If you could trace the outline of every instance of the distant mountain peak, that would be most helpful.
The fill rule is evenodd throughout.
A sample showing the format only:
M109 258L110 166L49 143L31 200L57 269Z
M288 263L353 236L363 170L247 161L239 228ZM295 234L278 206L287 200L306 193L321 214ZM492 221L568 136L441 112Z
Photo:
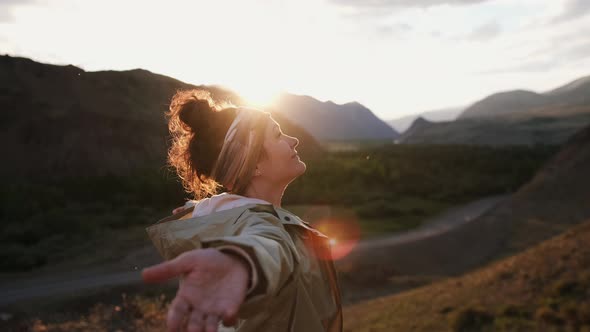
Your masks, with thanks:
M148 70L140 68L137 68L133 69L121 71L122 72L136 73L141 74L154 74L154 73Z
M527 90L514 90L512 91L506 91L493 94L475 103L466 109L459 117L460 118L493 117L525 111L541 105L546 102L546 96Z
M416 130L419 128L433 124L434 122L428 120L421 116L419 116L414 120L410 126L407 131L408 133L412 131Z
M428 124L432 123L432 122L428 120L421 116L420 116L414 120L411 126L412 127L425 124Z
M490 95L475 103L466 109L458 118L493 117L516 114L530 111L536 108L545 107L550 107L558 105L584 105L590 103L590 76L584 76L548 92L542 94L531 91L521 89L501 92Z
M348 105L360 107L366 108L366 107L357 101L351 101L353 102L348 102L342 105Z
M568 92L579 88L587 84L590 84L590 75L589 75L577 79L563 86L556 88L545 93L545 94L550 95L557 95L559 94Z
M394 119L386 121L387 123L399 132L404 132L411 126L415 119L420 116L426 119L426 120L434 122L451 121L455 120L456 118L465 108L464 106L454 106L435 110L431 110L425 111L419 113L407 115Z
M373 140L394 139L400 134L373 114L368 108L356 101L349 102L344 104L338 104L330 100L323 102L312 97L303 95L283 94L278 100L276 104L276 109L291 120L307 130L319 140Z

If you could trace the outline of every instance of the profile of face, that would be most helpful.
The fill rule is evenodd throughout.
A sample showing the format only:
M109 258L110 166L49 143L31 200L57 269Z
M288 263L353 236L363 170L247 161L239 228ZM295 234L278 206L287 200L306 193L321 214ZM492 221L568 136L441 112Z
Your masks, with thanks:
M300 159L295 149L300 142L297 138L287 135L282 132L279 124L269 116L269 122L266 128L265 133L263 147L266 153L266 158L262 158L257 165L258 176L267 181L281 185L286 185L305 172L306 168L306 164Z

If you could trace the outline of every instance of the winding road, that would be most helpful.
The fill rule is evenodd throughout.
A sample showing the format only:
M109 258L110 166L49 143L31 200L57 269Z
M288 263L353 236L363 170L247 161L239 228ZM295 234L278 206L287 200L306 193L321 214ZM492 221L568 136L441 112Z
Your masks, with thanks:
M109 286L117 286L142 283L140 272L142 267L151 265L159 262L159 256L151 246L147 248L143 248L130 255L121 264L103 266L81 271L71 271L64 273L34 277L30 276L25 278L15 275L15 281L0 281L0 306L5 308L15 303L54 296L67 295L93 289ZM420 227L414 230L381 238L373 239L359 242L357 247L360 251L391 247L400 244L415 242L427 239L432 236L443 233L469 223L508 197L507 195L485 198L450 210L426 222ZM6 274L1 280L8 280Z

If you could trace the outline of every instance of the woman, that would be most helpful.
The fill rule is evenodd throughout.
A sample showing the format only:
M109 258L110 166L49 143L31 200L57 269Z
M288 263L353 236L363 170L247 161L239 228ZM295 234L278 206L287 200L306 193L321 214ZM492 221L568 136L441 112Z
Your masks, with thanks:
M334 267L329 255L329 243L326 237L296 216L280 207L284 191L290 182L305 172L306 167L297 154L298 140L281 132L280 127L268 113L248 108L223 107L215 104L207 92L199 90L177 92L172 101L169 114L169 128L174 139L168 157L170 164L175 167L187 190L194 194L196 200L190 201L178 212L147 228L148 234L166 262L144 269L143 276L145 282L159 282L175 277L181 277L179 289L169 308L167 322L169 331L185 328L190 331L342 331L342 317L339 291ZM221 186L226 192L215 194Z

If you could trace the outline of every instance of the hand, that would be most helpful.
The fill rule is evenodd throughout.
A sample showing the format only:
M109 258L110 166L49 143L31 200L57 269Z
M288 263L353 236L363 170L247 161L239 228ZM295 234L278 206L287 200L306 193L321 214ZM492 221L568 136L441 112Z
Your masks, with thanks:
M142 278L146 283L161 282L177 276L184 276L176 295L170 306L167 317L168 331L176 331L182 327L184 320L188 317L187 332L216 332L220 319L226 327L236 325L238 311L245 298L249 277L249 267L245 261L233 255L225 254L215 249L196 249L184 253L169 261L142 270Z
M172 210L172 214L175 214L182 211L183 210L187 209L189 207L183 206L179 206L181 207L178 207Z

